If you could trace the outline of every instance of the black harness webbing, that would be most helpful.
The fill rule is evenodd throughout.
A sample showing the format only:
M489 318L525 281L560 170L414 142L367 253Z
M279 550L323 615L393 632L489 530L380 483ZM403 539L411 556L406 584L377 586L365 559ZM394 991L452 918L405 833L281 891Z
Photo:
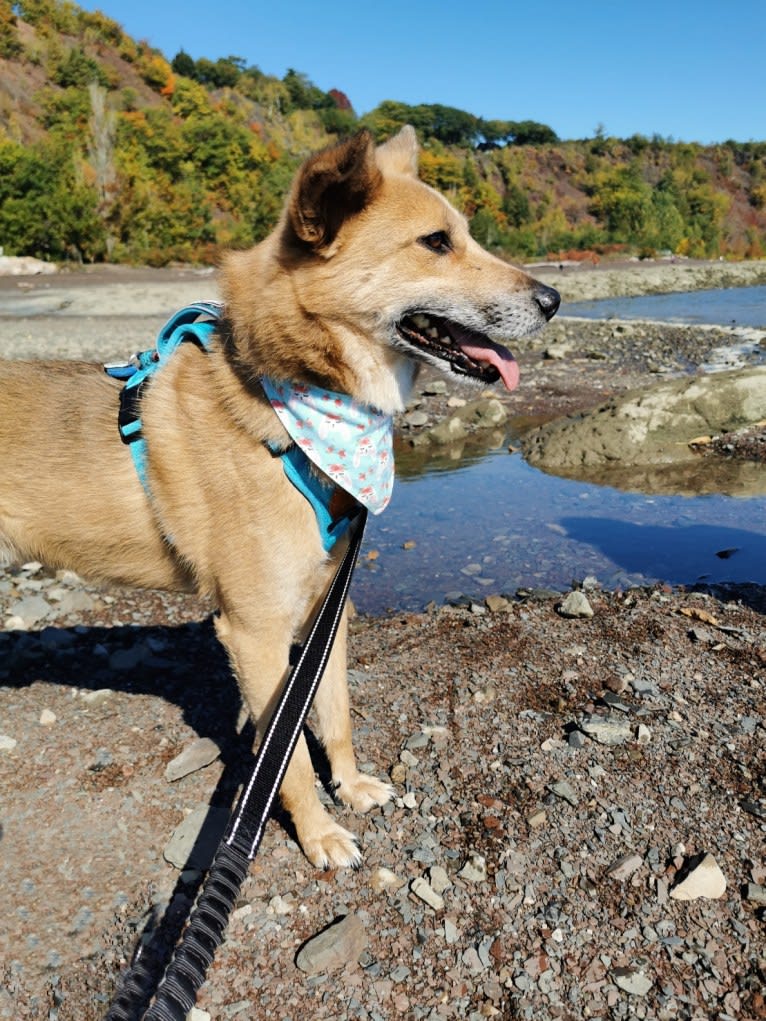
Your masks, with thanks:
M354 511L349 530L349 546L333 578L296 663L289 675L276 708L258 749L252 774L232 814L187 927L158 988L153 1003L143 1017L145 1021L184 1021L194 1004L216 950L222 943L230 914L252 861L257 853L270 812L319 684L337 633L363 534L367 511L359 505ZM105 1021L135 1021L135 1000L145 1002L150 994L138 960L105 1016Z

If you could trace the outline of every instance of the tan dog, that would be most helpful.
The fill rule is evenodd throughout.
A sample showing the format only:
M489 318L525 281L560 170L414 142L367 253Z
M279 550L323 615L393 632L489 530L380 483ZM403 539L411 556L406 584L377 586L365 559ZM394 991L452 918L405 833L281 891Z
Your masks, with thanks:
M415 132L407 128L377 150L364 132L308 159L299 171L278 226L265 241L250 251L228 255L222 268L224 319L209 353L185 343L159 371L141 400L143 431L148 443L151 501L142 487L116 425L120 385L105 376L100 366L77 362L4 363L0 385L0 554L12 559L35 558L53 567L69 567L83 575L137 586L212 592L221 610L216 624L255 722L267 719L286 671L289 651L326 587L344 543L325 555L312 508L287 479L280 463L265 447L266 440L286 448L290 441L261 389L260 376L320 385L392 414L403 409L422 360L485 383L501 378L510 389L519 379L515 361L500 341L537 330L558 309L558 293L482 250L470 237L464 219L442 197L418 180ZM345 631L341 630L314 705L319 729L340 799L357 811L366 811L391 797L389 785L358 772L354 758L345 671ZM353 835L333 821L318 799L308 749L300 740L280 792L306 855L317 867L355 864L360 857Z

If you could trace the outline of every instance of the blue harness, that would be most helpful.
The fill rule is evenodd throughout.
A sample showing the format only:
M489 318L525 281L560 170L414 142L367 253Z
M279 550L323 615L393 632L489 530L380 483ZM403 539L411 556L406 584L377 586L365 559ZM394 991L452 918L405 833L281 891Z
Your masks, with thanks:
M103 367L108 375L125 383L120 395L118 426L121 438L129 448L138 477L147 495L151 499L148 477L148 446L142 432L140 402L142 394L155 372L164 365L182 342L191 341L208 352L222 313L222 303L203 301L187 306L175 314L160 331L155 348L140 353L129 363L108 364ZM349 511L356 502L333 483L317 474L304 452L294 443L282 450L275 444L267 443L272 456L279 456L288 479L310 503L315 514L324 548L328 553L350 525Z

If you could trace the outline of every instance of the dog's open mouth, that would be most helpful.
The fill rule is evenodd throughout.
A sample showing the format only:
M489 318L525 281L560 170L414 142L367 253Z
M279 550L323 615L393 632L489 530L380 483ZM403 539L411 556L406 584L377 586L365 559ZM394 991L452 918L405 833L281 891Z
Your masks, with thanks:
M508 349L492 341L484 335L439 316L418 312L404 317L397 325L397 332L408 344L437 359L448 362L453 372L493 384L500 378L508 390L515 389L519 380L519 369L514 357Z

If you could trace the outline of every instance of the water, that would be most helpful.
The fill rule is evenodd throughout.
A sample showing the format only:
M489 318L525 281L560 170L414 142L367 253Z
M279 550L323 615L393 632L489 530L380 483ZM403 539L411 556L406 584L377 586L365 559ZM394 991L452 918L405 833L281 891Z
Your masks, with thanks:
M498 434L470 452L444 450L432 457L406 450L397 452L397 480L391 505L380 518L371 518L351 593L360 612L421 609L431 600L439 603L459 593L473 598L525 588L563 589L591 574L607 589L665 581L670 584L749 582L766 583L766 470L762 464L705 461L683 472L676 466L641 476L632 471L610 476L611 485L547 475L527 465L519 455L507 453L514 433ZM766 328L766 286L567 304L566 315L652 319L691 323L724 323Z
M608 589L665 581L671 583L766 581L766 473L760 465L752 471L764 484L761 495L745 499L716 493L703 496L649 495L547 475L527 465L520 455L508 453L505 436L495 449L449 465L445 459L419 465L415 474L405 454L391 504L380 518L371 518L351 594L360 612L378 613L390 610L420 610L431 600L441 604L447 595L463 594L479 600L492 593L514 592L519 588L550 588L562 591L590 574Z
M659 294L636 297L603 299L592 301L568 303L562 308L562 315L599 319L642 319L691 324L713 324L760 328L766 328L766 286L753 286L742 288L726 288L677 293Z

